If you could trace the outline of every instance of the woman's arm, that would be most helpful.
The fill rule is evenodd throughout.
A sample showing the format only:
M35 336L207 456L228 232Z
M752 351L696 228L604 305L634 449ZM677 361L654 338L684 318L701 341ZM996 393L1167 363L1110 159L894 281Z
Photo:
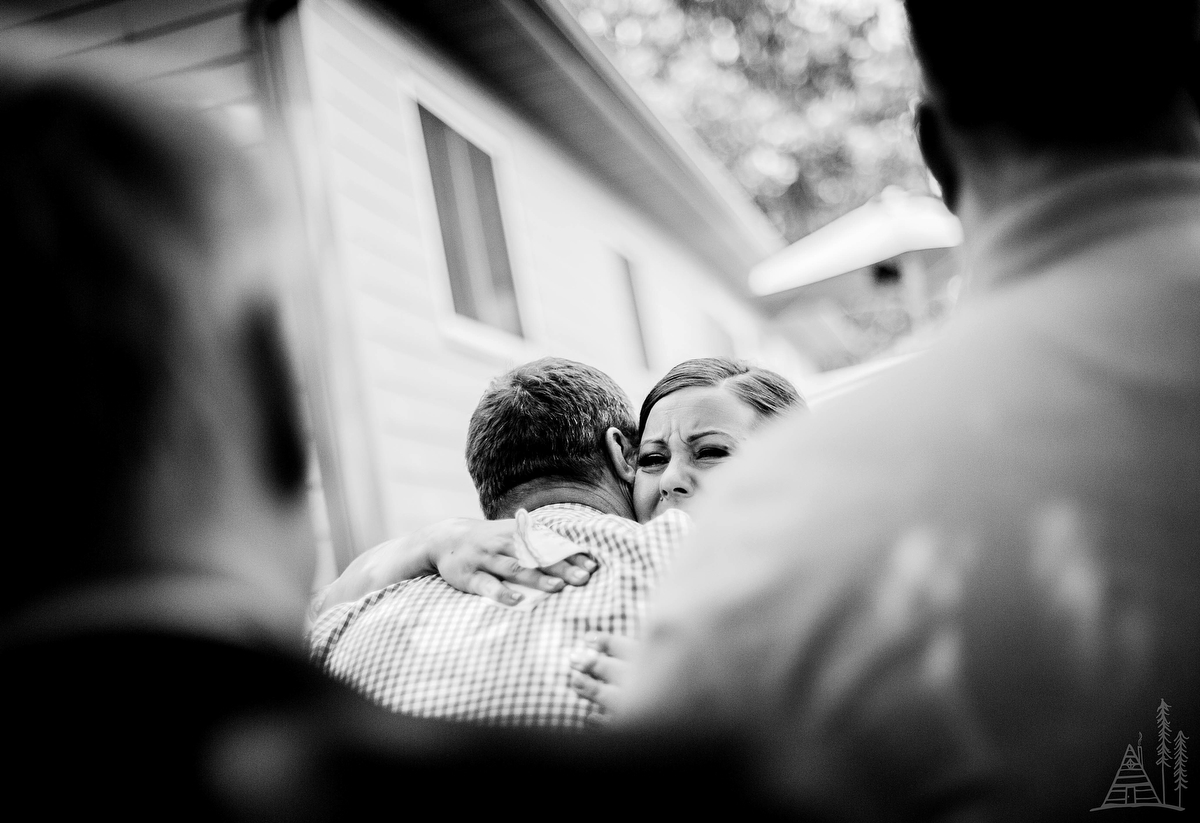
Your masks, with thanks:
M486 520L456 518L429 525L407 536L384 542L363 553L350 563L339 578L315 596L310 607L310 618L314 620L326 610L341 603L350 602L399 581L430 574L439 574L454 587L510 606L518 604L524 596L505 585L505 581L552 592L561 589L565 584L584 585L597 564L584 554L578 554L540 570L522 568L516 561L513 540L515 520Z

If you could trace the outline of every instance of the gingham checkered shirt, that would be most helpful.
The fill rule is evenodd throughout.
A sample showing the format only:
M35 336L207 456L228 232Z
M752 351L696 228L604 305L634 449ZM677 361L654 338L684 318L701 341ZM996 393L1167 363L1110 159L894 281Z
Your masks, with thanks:
M501 606L493 601L456 590L439 577L428 576L397 583L353 603L337 605L318 619L309 635L313 661L385 707L418 716L447 718L496 725L582 727L595 705L579 697L569 686L569 657L589 631L636 636L650 593L691 524L687 515L674 509L643 525L578 504L555 504L532 511L533 520L575 543L599 565L586 586L566 586L527 611Z

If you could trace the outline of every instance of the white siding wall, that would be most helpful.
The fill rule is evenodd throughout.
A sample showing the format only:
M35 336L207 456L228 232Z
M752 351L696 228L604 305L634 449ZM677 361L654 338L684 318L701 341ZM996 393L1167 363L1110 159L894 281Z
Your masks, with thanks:
M712 322L722 323L741 355L756 358L787 352L762 332L762 322L725 288L715 274L487 92L416 37L354 0L311 0L301 6L301 33L341 272L357 337L356 369L363 386L387 532L400 534L439 517L476 514L478 509L464 463L463 446L470 413L490 378L511 366L545 353L571 357L603 368L626 387L636 404L657 376L680 359L714 353ZM418 102L492 156L527 339L517 340L453 316L417 111ZM618 254L630 259L636 277L652 370L642 368Z

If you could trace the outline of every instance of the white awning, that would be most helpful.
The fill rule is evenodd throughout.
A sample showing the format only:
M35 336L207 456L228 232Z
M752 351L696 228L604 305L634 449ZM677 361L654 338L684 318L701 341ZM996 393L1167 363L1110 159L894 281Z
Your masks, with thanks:
M889 259L909 251L957 246L962 240L961 225L938 198L912 194L890 186L876 198L799 240L752 268L748 282L751 293L758 295L768 295L827 279Z

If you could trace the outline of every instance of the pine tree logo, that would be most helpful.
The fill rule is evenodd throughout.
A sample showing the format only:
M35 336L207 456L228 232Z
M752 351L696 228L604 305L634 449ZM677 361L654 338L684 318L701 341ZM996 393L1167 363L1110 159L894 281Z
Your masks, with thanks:
M1160 767L1160 792L1148 776L1143 764L1142 737L1140 731L1136 751L1131 744L1127 746L1112 784L1102 804L1091 811L1142 806L1163 808L1182 811L1182 791L1187 787L1186 770L1187 756L1186 743L1189 738L1179 729L1172 741L1169 714L1170 706L1161 698L1156 717L1158 732L1157 758L1153 764ZM1167 784L1168 773L1172 778L1172 784ZM1167 802L1173 796L1175 803Z

